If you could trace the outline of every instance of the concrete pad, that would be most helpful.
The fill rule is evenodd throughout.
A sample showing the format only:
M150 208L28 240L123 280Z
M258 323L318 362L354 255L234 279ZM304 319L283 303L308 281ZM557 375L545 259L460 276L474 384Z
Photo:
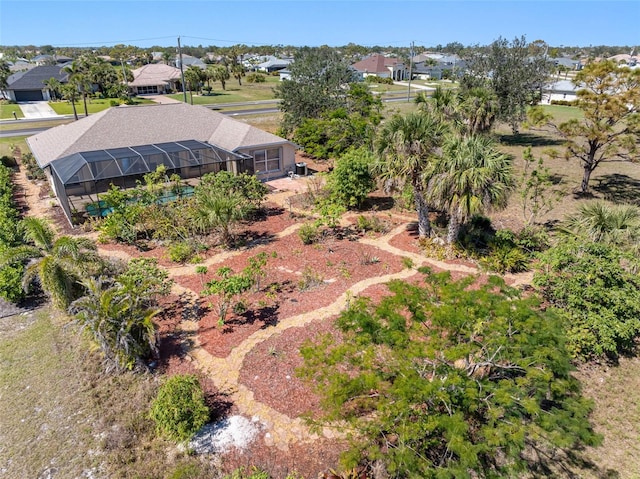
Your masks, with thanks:
M48 102L44 101L33 101L31 102L22 102L18 104L21 109L23 113L25 118L29 119L48 118L56 117L60 116L49 106Z
M161 104L165 104L182 103L181 101L174 99L164 95L140 95L140 98L144 98L155 102Z

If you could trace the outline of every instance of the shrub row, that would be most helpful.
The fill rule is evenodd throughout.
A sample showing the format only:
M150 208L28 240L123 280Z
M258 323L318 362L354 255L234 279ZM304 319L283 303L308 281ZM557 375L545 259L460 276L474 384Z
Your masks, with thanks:
M3 165L0 165L0 257L7 248L18 245L20 241L18 225L19 215L17 210L13 202L13 189L11 181L12 170ZM21 280L24 266L20 265L14 266L3 266L0 270L0 297L12 302L16 302L20 300L25 296L21 284Z

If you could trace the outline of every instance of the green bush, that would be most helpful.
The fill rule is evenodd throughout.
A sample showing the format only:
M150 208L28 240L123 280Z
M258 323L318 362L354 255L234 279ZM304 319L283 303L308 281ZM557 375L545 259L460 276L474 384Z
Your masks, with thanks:
M251 73L246 76L246 81L249 83L262 83L266 82L266 77L264 74L260 73Z
M356 220L356 225L358 229L364 232L370 232L381 233L386 232L387 228L384 222L378 217L374 215L359 215Z
M563 318L567 333L568 345L574 356L583 359L605 356L614 358L623 353L631 352L636 346L636 339L640 334L640 276L636 273L640 267L638 259L612 245L574 240L566 240L540 255L540 266L534 277L534 284L549 303L557 308L557 313Z
M304 223L298 230L298 237L302 240L303 244L307 245L312 244L318 241L319 237L319 228L315 224L311 223Z
M574 106L575 104L575 102L573 101L561 100L551 100L550 104L552 105L569 106Z
M209 410L205 402L204 394L197 378L193 375L173 375L160 388L157 396L151 405L150 417L155 422L157 433L171 440L180 442L189 440L196 432L206 424L209 418Z
M177 242L170 245L167 250L170 260L177 263L185 263L193 256L195 252L194 248L191 243L183 242Z
M17 164L14 158L6 155L1 157L0 158L0 164L6 167L15 167Z
M389 77L384 78L376 76L370 75L364 78L367 83L388 84L393 84L393 80Z
M332 199L347 208L359 208L366 197L375 188L375 184L371 170L371 165L374 160L372 155L366 149L363 148L349 151L337 160L335 166L328 179L327 184Z

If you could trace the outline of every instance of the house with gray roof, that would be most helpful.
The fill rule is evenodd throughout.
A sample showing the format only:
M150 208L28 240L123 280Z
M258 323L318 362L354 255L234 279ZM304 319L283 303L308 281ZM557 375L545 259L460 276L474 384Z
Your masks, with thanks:
M51 95L49 90L44 83L53 77L62 83L67 83L68 75L62 71L62 67L58 65L54 66L39 66L26 71L18 72L10 76L7 80L7 85L4 94L8 99L18 102L35 101L47 101L51 99Z
M543 92L541 101L544 103L550 104L555 101L570 102L577 100L577 91L581 88L575 85L572 80L558 80L543 87Z
M186 69L190 66L195 66L204 70L207 68L207 64L202 60L196 57L189 55L183 54L181 57L179 56L176 57L175 64L176 68L180 68L181 60L184 69Z
M27 138L27 142L38 164L46 173L68 219L72 223L72 210L82 211L87 203L99 201L99 195L107 190L111 184L124 188L131 188L147 173L155 171L159 165L164 165L170 174L176 173L186 180L196 183L203 174L225 170L237 173L247 172L265 180L284 176L295 170L295 145L287 140L201 106L194 106L183 103L158 105L124 106L113 107L75 122L55 127Z

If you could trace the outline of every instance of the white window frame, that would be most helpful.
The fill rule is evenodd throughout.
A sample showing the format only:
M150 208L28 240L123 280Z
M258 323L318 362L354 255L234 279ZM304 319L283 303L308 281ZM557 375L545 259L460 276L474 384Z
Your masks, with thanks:
M253 151L254 167L255 174L267 174L282 171L282 147L277 147L275 148L267 148ZM277 169L268 169L269 163L272 163L277 160ZM258 156L262 156L262 159L259 159ZM274 151L277 156L269 156L274 155Z

